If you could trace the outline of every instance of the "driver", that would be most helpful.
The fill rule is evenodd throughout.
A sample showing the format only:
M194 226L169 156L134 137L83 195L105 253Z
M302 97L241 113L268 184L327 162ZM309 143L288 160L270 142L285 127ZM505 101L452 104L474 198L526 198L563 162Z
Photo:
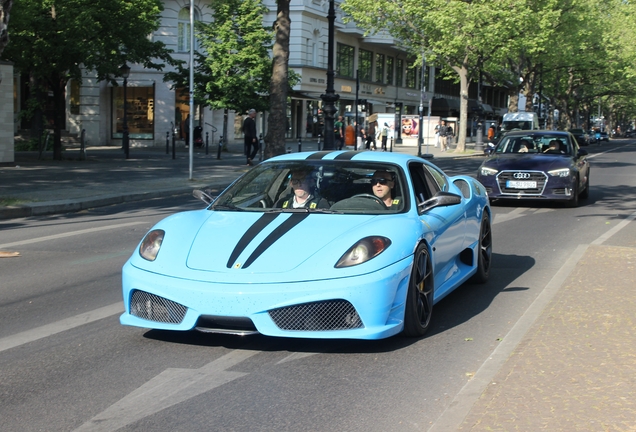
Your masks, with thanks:
M397 209L400 204L401 200L399 197L392 197L392 193L395 186L395 175L390 172L382 170L377 170L372 177L371 182L373 194L383 202L387 209Z
M329 208L330 206L327 200L321 197L315 190L315 180L311 174L311 170L296 169L291 171L291 176L289 182L292 192L286 197L280 198L273 207L286 209L289 208Z

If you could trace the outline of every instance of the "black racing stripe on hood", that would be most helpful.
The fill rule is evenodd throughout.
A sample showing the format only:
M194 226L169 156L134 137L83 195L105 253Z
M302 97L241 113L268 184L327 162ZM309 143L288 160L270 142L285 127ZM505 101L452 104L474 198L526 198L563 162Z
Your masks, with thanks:
M333 151L321 151L313 153L309 156L308 156L306 160L318 160L322 159L332 152Z
M351 160L355 155L360 154L360 152L352 151L349 151L342 153L335 157L334 159L337 160Z
M252 240L268 225L282 213L264 213L244 234L235 247L227 263L227 268L231 268L236 260Z
M248 258L242 267L243 269L247 268L261 255L272 245L293 228L309 216L309 213L294 213L289 218L270 233L267 237L254 251Z

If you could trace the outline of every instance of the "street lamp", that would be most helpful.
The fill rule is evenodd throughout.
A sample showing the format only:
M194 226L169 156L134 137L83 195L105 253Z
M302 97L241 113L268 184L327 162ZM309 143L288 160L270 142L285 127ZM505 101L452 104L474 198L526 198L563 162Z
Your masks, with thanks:
M125 62L120 68L120 72L123 79L123 112L123 123L122 144L126 160L129 158L129 133L127 121L127 80L130 74L131 69Z
M323 102L324 122L325 131L324 142L324 150L333 150L335 146L334 121L336 111L335 102L339 100L339 95L335 94L334 85L334 68L333 64L334 52L334 33L335 11L334 0L329 0L328 23L328 54L327 77L327 82L326 93L320 96Z

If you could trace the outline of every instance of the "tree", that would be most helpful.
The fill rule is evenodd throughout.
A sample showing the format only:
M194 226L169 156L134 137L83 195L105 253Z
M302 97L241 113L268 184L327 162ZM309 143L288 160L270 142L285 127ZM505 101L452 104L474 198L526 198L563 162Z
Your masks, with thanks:
M531 0L471 0L389 0L379 3L373 0L348 0L340 6L349 14L358 25L370 32L386 30L402 44L409 53L441 67L443 72L454 72L460 84L460 95L461 99L459 136L457 151L464 151L465 145L468 104L468 91L471 80L477 77L480 68L497 62L501 68L501 60L515 44L528 44L539 36L543 39L542 28L533 28L535 11L528 5L536 3Z
M286 114L288 89L290 85L288 64L289 58L289 47L291 20L290 15L290 0L277 0L277 16L274 26L276 36L273 48L272 70L270 88L270 112L268 120L268 132L265 138L266 148L265 157L268 158L285 153L285 136L287 128L287 118Z
M162 42L148 40L148 35L159 29L162 0L137 0L133 2L126 0L21 0L15 4L12 10L11 44L6 47L3 57L14 62L16 69L29 73L35 86L45 87L53 93L55 104L54 135L54 159L62 159L61 132L65 127L65 87L70 79L81 81L83 69L93 71L99 80L110 79L119 75L119 67L125 62L138 63L147 68L161 69L165 65L159 61L172 62L169 51ZM31 93L36 94L39 89L33 88Z
M270 58L268 54L272 39L272 32L263 26L262 17L267 10L260 0L218 0L210 4L214 11L212 23L195 22L195 32L202 51L196 53L195 72L195 103L208 105L211 109L224 109L223 135L227 137L228 110L234 110L244 114L250 107L263 112L267 107L266 98L270 73ZM176 82L178 86L187 87L189 70L186 64L180 63L176 72L166 74L164 80Z

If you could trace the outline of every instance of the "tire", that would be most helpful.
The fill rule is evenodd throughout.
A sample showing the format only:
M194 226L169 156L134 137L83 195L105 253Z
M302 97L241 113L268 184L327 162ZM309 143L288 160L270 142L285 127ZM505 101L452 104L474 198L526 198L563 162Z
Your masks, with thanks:
M478 249L477 266L477 272L471 277L471 282L476 283L486 283L489 279L489 274L492 262L492 232L489 214L484 211L481 224Z
M567 202L567 206L571 208L575 208L578 207L579 203L579 190L578 185L579 181L578 176L573 183L573 185L572 198Z
M408 337L422 337L430 327L433 307L433 298L434 280L429 252L425 244L420 244L415 252L412 271L410 276L405 308L404 325L403 334Z
M585 185L583 190L579 195L581 199L587 199L589 196L589 174L588 174Z

